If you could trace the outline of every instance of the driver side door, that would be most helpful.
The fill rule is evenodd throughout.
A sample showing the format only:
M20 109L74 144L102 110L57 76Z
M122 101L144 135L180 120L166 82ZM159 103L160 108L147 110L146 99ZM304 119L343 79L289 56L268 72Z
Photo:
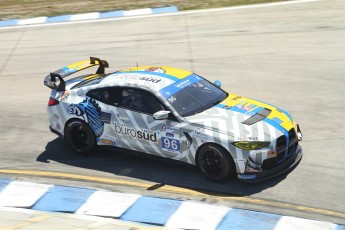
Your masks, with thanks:
M171 114L167 119L157 120L153 119L153 114L159 111L168 110L160 100L155 95L148 91L136 88L123 88L121 95L121 102L119 107L126 111L125 119L130 126L132 130L129 130L129 135L127 131L122 133L124 136L131 136L133 144L135 143L139 150L148 153L170 158L179 158L181 151L180 139L181 135L179 121Z
M104 114L108 114L106 122L104 119L104 133L99 139L99 144L106 144L110 143L122 148L158 155L163 157L179 159L181 152L181 139L180 122L171 114L167 119L155 120L152 115L159 111L168 110L160 100L153 94L147 90L135 88L114 86L89 91L87 95L98 101ZM102 142L103 139L108 142Z

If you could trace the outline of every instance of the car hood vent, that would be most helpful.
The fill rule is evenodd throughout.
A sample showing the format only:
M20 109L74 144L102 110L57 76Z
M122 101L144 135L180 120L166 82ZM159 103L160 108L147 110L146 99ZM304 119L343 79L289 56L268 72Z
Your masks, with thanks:
M242 122L242 124L251 125L252 125L260 121L265 119L271 112L271 110L265 108L265 109L260 110L259 112L253 115L247 119Z

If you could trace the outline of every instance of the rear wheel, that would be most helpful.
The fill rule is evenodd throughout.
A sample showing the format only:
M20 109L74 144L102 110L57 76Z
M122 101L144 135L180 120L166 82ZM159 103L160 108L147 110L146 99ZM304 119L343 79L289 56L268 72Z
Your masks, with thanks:
M90 154L95 151L96 147L96 140L95 135L90 126L83 121L79 120L73 120L68 123L65 130L65 139L69 145L70 145L73 150L81 154Z
M209 144L201 147L197 156L197 161L198 165L204 176L211 180L216 181L221 181L226 179L235 174L235 166L233 162L229 153L220 147L215 145Z

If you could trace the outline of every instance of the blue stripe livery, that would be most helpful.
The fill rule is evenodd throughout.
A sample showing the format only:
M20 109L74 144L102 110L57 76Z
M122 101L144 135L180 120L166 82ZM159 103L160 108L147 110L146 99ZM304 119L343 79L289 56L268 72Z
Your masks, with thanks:
M175 94L181 90L193 84L202 80L204 80L203 79L194 74L192 74L187 77L182 79L180 79L174 83L160 90L161 95L166 98L168 98Z

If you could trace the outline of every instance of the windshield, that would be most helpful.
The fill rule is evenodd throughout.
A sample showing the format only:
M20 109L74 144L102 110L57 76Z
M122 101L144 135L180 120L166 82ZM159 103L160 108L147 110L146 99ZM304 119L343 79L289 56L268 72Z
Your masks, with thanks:
M215 86L206 80L194 74L188 77L176 82L160 91L161 93L169 102L176 110L180 115L184 117L193 115L199 113L208 109L219 103L225 99L228 94L219 88Z

